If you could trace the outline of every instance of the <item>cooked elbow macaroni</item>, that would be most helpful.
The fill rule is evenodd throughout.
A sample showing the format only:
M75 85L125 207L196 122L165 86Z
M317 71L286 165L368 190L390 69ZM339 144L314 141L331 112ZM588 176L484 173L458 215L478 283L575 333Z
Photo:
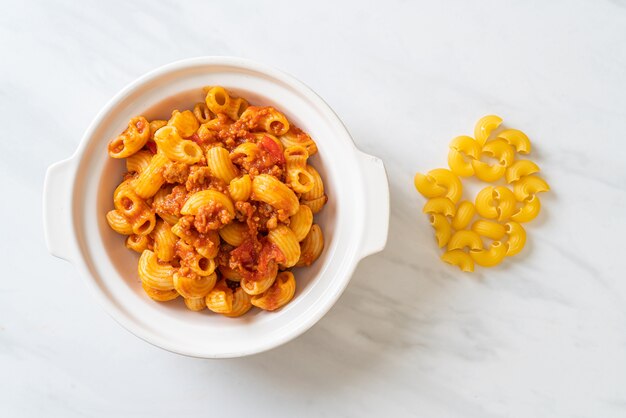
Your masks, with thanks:
M127 175L114 192L113 207L105 216L113 231L126 236L125 246L140 254L137 271L143 289L151 299L161 302L171 301L182 295L185 306L192 311L209 310L230 317L239 317L255 306L268 311L278 309L293 299L296 289L296 280L291 268L309 266L322 254L325 237L313 218L328 201L321 176L311 164L309 157L319 151L313 139L290 122L284 114L272 107L250 106L246 100L235 96L221 86L204 87L206 99L189 110L174 110L169 120L148 120L142 116L131 119L126 130L109 144L108 151L112 158L126 158ZM436 170L429 175L442 185L441 202L430 203L434 211L451 211L462 191L459 179L449 170Z
M533 220L540 213L541 203L536 194L550 190L549 185L540 177L536 175L541 170L533 161L526 159L516 160L516 154L529 154L531 149L530 139L522 132L515 129L501 129L502 119L495 115L486 115L475 124L474 137L460 136L453 139L449 146L448 163L450 169L434 169L425 174L417 173L414 178L414 186L427 200L422 211L429 215L438 246L447 249L440 258L445 262L455 266L466 272L474 271L475 264L485 267L495 266L505 258L518 254L524 247L526 240L526 230L519 224ZM471 176L486 182L495 182L504 177L510 187L498 185L485 187L477 193L474 202L466 200L460 201L463 194L463 186L459 178ZM477 214L479 219L472 221Z

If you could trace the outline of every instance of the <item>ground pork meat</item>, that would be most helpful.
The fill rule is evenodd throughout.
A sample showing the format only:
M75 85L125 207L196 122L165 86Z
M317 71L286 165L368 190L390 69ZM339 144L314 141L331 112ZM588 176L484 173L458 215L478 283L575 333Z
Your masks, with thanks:
M253 131L261 126L261 121L269 115L274 109L270 107L265 107L249 106L248 108L249 112L244 113L240 119L234 124L237 128L246 130L247 131Z
M289 224L289 217L281 210L278 211L268 204L261 202L236 202L235 204L237 221L246 222L252 235L255 234L259 231L266 232L277 227L279 221L286 224Z
M178 276L193 279L198 279L199 277L191 268L185 265L182 265L177 271Z
M211 201L206 205L199 208L194 220L194 226L199 233L206 233L211 230L217 230L219 229L233 220L233 215L219 203Z
M190 138L195 142L202 147L203 146L215 142L216 138L216 132L210 130L207 124L202 124L199 128L195 135L197 139Z
M173 188L171 193L167 195L163 200L158 202L155 206L155 210L158 212L162 212L176 216L180 216L180 211L186 200L188 195L187 191L184 186L176 186Z
M195 272L188 267L195 261L196 257L196 251L193 246L188 244L181 240L179 240L175 246L176 256L179 257L181 266L179 270L179 275L186 277L193 278L198 278Z
M189 174L189 167L187 164L179 162L169 162L164 168L163 173L163 177L167 183L185 183Z
M183 241L193 246L198 253L208 258L214 258L218 252L218 246L220 241L218 232L214 230L210 230L206 233L202 233L197 230L194 225L194 216L188 216L184 216L179 220L177 225L181 231L180 235Z
M185 184L186 190L192 193L203 190L210 189L224 193L227 188L227 184L222 180L212 176L208 167L196 166L190 166L190 172Z
M187 261L191 259L195 256L195 252L194 247L190 245L181 240L178 240L175 246L176 256L180 258L182 262L183 261Z
M226 147L230 151L238 145L244 142L254 142L255 137L246 127L244 123L238 121L233 124L229 118L227 122L220 121L217 125L222 126L217 133L217 137Z

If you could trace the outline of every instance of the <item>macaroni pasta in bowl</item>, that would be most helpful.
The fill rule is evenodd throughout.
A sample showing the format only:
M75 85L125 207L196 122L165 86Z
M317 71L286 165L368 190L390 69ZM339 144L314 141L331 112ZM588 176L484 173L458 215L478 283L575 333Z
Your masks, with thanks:
M94 301L129 332L156 346L180 354L204 358L225 358L246 356L274 348L299 336L320 320L339 299L361 259L383 249L387 238L389 217L389 195L387 178L382 160L359 150L339 118L317 94L294 77L261 63L234 57L198 57L165 65L137 78L105 104L86 130L76 151L71 157L50 166L46 173L43 197L43 222L46 244L51 254L68 261L76 267ZM149 166L159 147L152 133L167 125L175 108L183 121L200 101L197 137L209 126L199 127L216 118L206 104L202 85L227 86L235 98L242 97L257 106L270 106L286 114L291 127L295 124L316 140L316 146L302 135L274 135L283 147L302 145L309 154L306 170L317 182L309 192L294 191L300 207L309 206L314 219L308 233L295 219L308 220L306 208L288 223L276 221L292 230L298 241L301 255L293 268L285 268L278 263L275 291L253 295L224 285L238 279L236 273L221 265L219 256L213 257L214 246L195 248L193 234L179 245L181 254L197 256L198 268L205 273L214 268L215 277L193 281L175 272L180 266L180 257L171 246L155 245L156 240L180 239L172 227L184 216L153 208L183 182L161 184L152 197L140 197L127 183L119 189L122 204L137 202L150 208L145 214L126 208L136 221L131 225L124 214L113 212L112 197L129 170L133 177ZM110 158L106 149L138 114L153 123L146 144L130 158ZM226 315L198 314L193 309L205 309L207 298L195 297L210 288L216 291L210 302L219 302L219 289L228 301L232 289L232 315L247 307L247 294L252 305L271 307L278 299L275 294L288 295L292 283L296 283L295 294L289 303L276 311L253 308L235 322ZM236 246L242 221L237 220L237 200L252 190L253 175L249 180L241 172L237 162L231 160L238 171L224 191L210 189L228 196L235 210L234 220L217 231L221 245ZM128 152L123 146L135 146L134 140L145 141L145 126L138 120L112 147L113 154ZM186 158L198 158L188 141L176 146L175 136L166 129L158 139L175 154L182 150ZM178 132L179 136L200 146L204 160L209 147ZM144 173L140 194L154 187ZM271 238L277 242L286 235L284 228L279 228ZM144 245L149 251L145 256L125 248L124 239L131 248L142 251ZM110 228L109 222L121 227L127 235L120 235ZM138 267L148 273L143 281L138 279ZM185 209L202 213L196 202ZM267 184L262 176L255 188L263 189ZM159 257L167 258L174 254L172 262L159 262ZM146 293L158 300L176 299L165 303L154 302ZM222 212L227 220L230 208L227 203ZM322 190L316 179L319 175L324 181ZM256 128L247 130L253 134L263 133ZM208 260L200 259L189 247ZM282 264L294 261L286 256ZM248 200L254 207L260 201ZM217 239L214 232L207 239ZM160 156L154 164L164 162ZM261 238L270 232L260 232Z
M297 280L290 268L310 266L320 255L324 247L323 232L313 217L324 208L327 198L321 177L308 158L318 152L315 141L287 119L283 113L271 106L251 106L244 97L236 97L221 86L204 87L205 101L189 109L174 109L169 120L149 120L142 116L132 117L126 130L108 144L109 157L125 160L127 172L113 194L113 208L105 216L112 230L126 237L126 248L140 253L137 271L144 291L152 299L163 303L182 297L187 308L194 311L210 310L228 317L239 317L254 307L270 311L281 308L294 297Z

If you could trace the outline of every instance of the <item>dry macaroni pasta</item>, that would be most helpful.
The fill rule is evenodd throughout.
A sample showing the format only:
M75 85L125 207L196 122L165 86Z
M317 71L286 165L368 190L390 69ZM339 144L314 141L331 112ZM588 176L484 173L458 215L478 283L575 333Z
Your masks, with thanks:
M106 220L114 231L126 237L125 245L131 250L140 253L137 270L139 279L147 296L156 301L165 302L180 298L191 311L209 310L230 317L239 317L254 307L269 311L281 308L295 296L296 280L292 267L307 267L319 258L324 248L324 236L314 217L328 201L322 178L309 159L318 152L316 143L308 134L291 123L283 113L272 107L252 106L244 99L219 86L204 87L205 103L197 103L190 109L174 109L169 120L148 120L142 116L132 118L125 130L109 144L108 151L112 158L125 158L127 172L114 193L112 209L106 213ZM453 205L460 195L458 178L449 170L430 173L445 189L441 196ZM432 210L446 210L435 203Z
M484 267L492 267L523 250L528 235L520 223L529 222L539 214L542 205L537 194L550 190L548 183L536 174L541 171L536 163L528 159L516 159L517 154L529 154L531 150L530 140L523 132L515 129L501 129L502 119L495 115L486 115L475 124L474 137L458 136L450 142L448 154L449 169L434 169L425 174L417 173L414 178L415 188L427 199L422 211L429 215L438 247L446 248L440 259L467 272L473 272L475 264ZM497 182L503 177L509 186L490 185L481 189L473 201L461 200L464 190L459 177L474 177L486 182ZM302 243L307 243L308 235ZM306 248L302 245L303 255Z

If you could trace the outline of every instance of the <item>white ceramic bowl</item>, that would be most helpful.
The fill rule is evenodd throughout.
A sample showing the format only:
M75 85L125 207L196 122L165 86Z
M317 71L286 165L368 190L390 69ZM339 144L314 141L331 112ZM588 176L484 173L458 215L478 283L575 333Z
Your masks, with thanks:
M359 151L342 123L325 102L306 86L292 77L267 66L243 59L220 57L202 57L173 63L148 73L125 88L106 105L87 130L76 153L70 158L49 166L44 184L44 221L46 240L50 253L74 264L99 302L112 317L134 334L155 345L173 352L204 358L238 357L267 350L291 340L311 327L331 308L347 285L357 264L363 257L382 250L386 242L389 216L389 195L386 175L382 161ZM144 293L137 276L138 255L124 248L124 239L109 228L104 215L112 206L112 194L124 170L123 162L108 158L107 143L123 130L131 117L139 114L167 119L174 106L188 108L202 99L201 87L205 85L221 85L247 98L252 104L271 105L285 112L287 116L316 140L320 153L312 158L325 183L330 202L316 218L324 233L326 242L323 254L311 267L294 270L298 287L295 297L287 306L276 312L253 311L238 319L186 310L181 300L165 303L152 302Z

